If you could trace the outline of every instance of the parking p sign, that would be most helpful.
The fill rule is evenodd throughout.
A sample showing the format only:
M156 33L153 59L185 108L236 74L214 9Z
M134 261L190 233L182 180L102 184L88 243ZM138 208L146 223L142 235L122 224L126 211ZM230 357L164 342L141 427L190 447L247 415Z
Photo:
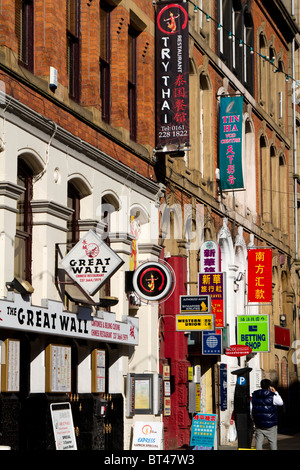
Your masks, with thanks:
M249 346L253 352L269 352L270 348L270 344L269 325L269 315L256 314L258 315L238 315L237 320L237 328L238 344L243 345Z

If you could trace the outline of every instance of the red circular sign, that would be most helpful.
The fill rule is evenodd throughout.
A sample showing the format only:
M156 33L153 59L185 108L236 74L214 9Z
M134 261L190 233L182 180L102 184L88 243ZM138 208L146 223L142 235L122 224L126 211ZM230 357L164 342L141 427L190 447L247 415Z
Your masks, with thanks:
M248 355L252 352L252 348L248 347L250 346L242 345L231 345L230 347L225 349L225 355L236 357L244 356Z
M174 34L178 33L178 29L176 25L176 18L182 17L181 28L182 30L185 29L188 23L188 16L187 12L182 5L173 3L162 8L157 17L157 23L158 27L163 33L168 34ZM166 12L170 17L164 17ZM173 15L175 10L175 16Z
M150 261L142 264L135 270L133 277L133 286L137 295L147 301L157 301L166 298L172 290L173 286L173 276L171 271L167 265L161 262Z

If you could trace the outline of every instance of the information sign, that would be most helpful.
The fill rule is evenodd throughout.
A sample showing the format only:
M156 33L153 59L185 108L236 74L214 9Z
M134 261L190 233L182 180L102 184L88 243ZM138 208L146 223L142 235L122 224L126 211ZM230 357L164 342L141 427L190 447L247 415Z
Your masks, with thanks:
M190 446L194 447L194 450L212 450L215 446L215 445L217 418L217 414L207 414L199 413L194 416L192 424L191 438L190 442Z
M200 295L194 296L191 295L187 296L180 296L180 311L184 313L210 313L211 311L211 297L208 295Z
M176 315L176 327L177 331L204 331L202 330L210 331L214 331L214 314L188 314L190 315L181 314L179 315Z
M209 332L203 331L202 336L202 354L205 355L221 355L222 353L222 337L221 332L219 329L219 334L215 332Z
M135 450L149 450L154 451L163 449L162 441L163 433L162 435L163 427L163 422L136 422L134 426L134 431L132 449Z
M52 403L50 406L53 428L55 440L56 450L77 450L77 446L76 441L74 430L73 420L70 403Z
M226 273L216 272L208 274L202 273L198 273L198 293L201 295L209 295L211 298L211 311L215 316L215 324L216 328L222 328L226 326L226 317L225 298L225 294L226 290L225 285Z
M253 352L269 352L270 348L269 320L269 315L256 314L258 315L238 315L237 320L237 339L239 345L245 345L250 347Z

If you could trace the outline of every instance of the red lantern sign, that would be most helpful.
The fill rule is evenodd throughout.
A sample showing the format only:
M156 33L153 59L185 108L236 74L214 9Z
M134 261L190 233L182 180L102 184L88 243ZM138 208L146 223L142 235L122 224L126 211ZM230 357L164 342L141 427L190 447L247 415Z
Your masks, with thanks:
M225 349L225 355L235 357L239 357L249 355L252 351L251 347L244 345L231 345L230 347Z
M248 250L248 302L257 303L272 303L272 249L260 249L256 248Z

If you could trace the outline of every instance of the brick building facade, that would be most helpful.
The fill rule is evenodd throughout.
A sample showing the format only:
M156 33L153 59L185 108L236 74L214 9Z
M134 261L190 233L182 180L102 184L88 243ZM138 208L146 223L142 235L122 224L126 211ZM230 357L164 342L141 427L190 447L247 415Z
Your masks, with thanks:
M0 137L0 214L2 263L0 267L1 347L0 443L15 449L51 449L55 448L50 411L52 403L71 403L78 449L131 449L134 425L138 421L164 423L164 449L175 449L189 444L192 415L189 393L190 382L201 385L200 411L218 414L218 442L224 443L233 406L235 379L231 372L247 363L252 369L250 381L251 392L264 376L272 378L289 404L283 420L297 414L299 366L295 363L293 342L299 339L298 220L298 160L294 135L298 104L293 108L292 94L295 81L293 69L299 31L289 2L256 0L189 1L189 79L190 149L182 152L156 152L155 71L156 4L146 0L68 1L54 4L47 1L3 0L0 15L0 78L1 82ZM236 318L238 314L270 315L270 352L239 359L223 355L202 355L202 336L176 332L175 317L179 312L179 295L197 295L201 245L210 239L220 246L222 271L226 274L226 325L222 331L229 345L236 342ZM90 230L101 236L124 263L95 296L85 296L65 277L59 264L68 247L78 242ZM220 97L234 95L243 96L242 159L245 191L221 191L220 187L219 128ZM139 301L131 286L132 271L141 263L148 260L165 261L174 270L176 281L173 294L162 304ZM248 307L244 302L247 289L247 251L249 247L272 247L273 297L272 305ZM71 361L64 364L67 379L57 389L49 387L49 377L55 376L48 359L51 346L66 354L71 349ZM95 390L92 379L95 372L94 354L105 354L101 387ZM170 367L170 407L163 409L162 376L165 365ZM225 409L220 409L220 368L226 366L228 395ZM81 326L86 316L99 325L98 336L84 335ZM49 319L58 315L73 328L68 331L50 327ZM7 353L16 344L15 357L9 364ZM17 382L10 388L11 369L16 371ZM189 381L188 368L193 371L193 379Z

